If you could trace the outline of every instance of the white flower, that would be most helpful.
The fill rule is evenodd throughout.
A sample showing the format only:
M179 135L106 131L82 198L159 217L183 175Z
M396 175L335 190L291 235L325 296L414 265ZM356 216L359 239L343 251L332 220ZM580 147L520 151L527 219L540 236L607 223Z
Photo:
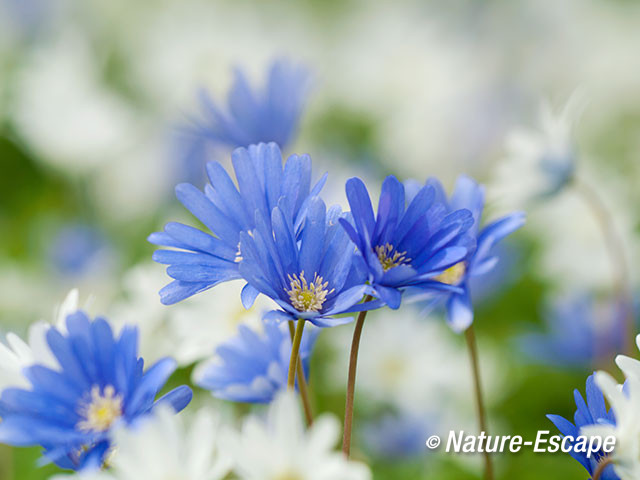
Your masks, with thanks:
M70 291L59 307L55 311L53 324L45 321L36 322L29 327L26 342L17 335L11 332L6 335L7 346L0 342L0 390L10 386L15 387L28 387L29 383L25 378L22 372L24 368L36 363L55 368L57 363L47 344L46 333L51 328L57 328L64 331L64 323L66 316L78 310L78 291L75 289Z
M252 416L246 419L239 436L232 442L236 466L235 472L242 480L366 480L372 478L368 468L361 464L348 461L341 453L334 450L340 431L339 421L331 416L321 416L316 419L312 427L305 431L297 398L291 393L283 393L270 406L265 419Z
M221 427L218 417L208 408L201 408L192 418L185 422L186 415L176 415L173 410L165 406L158 406L151 417L145 417L132 428L121 428L115 432L115 442L118 446L109 460L109 469L105 471L81 473L73 477L84 480L166 480L171 479L190 480L218 480L226 477L231 467L231 457L224 449L224 431ZM52 480L69 480L69 476L56 476Z
M573 127L585 106L584 92L576 89L560 112L554 112L549 103L544 101L540 109L538 130L517 127L508 135L506 144L507 156L496 168L495 177L491 190L493 195L502 202L506 202L512 207L521 207L537 197L556 193L572 178L576 159L576 149L573 137Z
M382 310L368 314L363 330L358 359L356 402L361 398L392 406L402 412L427 416L434 414L448 430L454 426L475 428L474 405L472 401L472 380L468 353L463 342L449 330L441 318L424 318L419 311L408 308L400 311ZM328 332L340 353L333 371L337 387L342 388L346 386L345 372L353 329L346 328ZM480 347L482 379L490 401L500 389L497 385L498 371L491 356L485 356L490 345Z
M227 282L216 286L208 291L175 305L169 306L162 305L157 292L170 280L166 275L162 266L154 263L146 263L134 267L126 274L123 281L125 293L125 298L114 306L110 316L119 327L128 324L139 326L141 352L146 361L153 361L170 354L181 365L188 365L211 356L217 346L235 335L239 324L244 324L260 329L262 312L267 310L268 300L261 296L249 311L243 308L240 298L240 293L244 283L240 281Z
M640 476L640 361L620 354L616 359L617 364L623 372L626 378L624 389L612 376L605 372L597 372L595 378L597 384L607 399L615 415L617 425L601 425L585 427L581 431L586 435L599 436L603 438L610 436L616 436L616 445L611 457L613 461L615 471L622 480L637 480ZM640 335L635 339L640 349Z
M79 31L70 26L60 38L48 38L26 56L17 77L11 111L19 134L35 151L40 159L75 174L118 156L135 138L138 122L129 105L120 97L105 86L101 77L100 55L90 49L88 39Z

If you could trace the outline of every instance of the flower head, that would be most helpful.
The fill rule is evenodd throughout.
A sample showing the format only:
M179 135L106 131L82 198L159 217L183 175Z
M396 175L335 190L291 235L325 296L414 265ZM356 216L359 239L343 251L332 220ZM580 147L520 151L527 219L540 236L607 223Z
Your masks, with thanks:
M269 312L266 316L273 319L288 320L305 319L320 327L337 325L352 320L329 318L344 313L349 313L368 306L357 305L369 288L364 284L365 278L358 272L353 263L354 247L349 238L337 222L341 214L337 208L327 212L324 202L315 196L310 200L307 217L300 235L300 240L296 241L295 228L281 206L274 208L270 220L257 215L257 229L241 234L241 249L243 258L240 264L240 272L251 286L276 302L281 309Z
M449 199L439 181L435 179L430 179L426 182L436 190L436 199L446 208L446 212L450 215L462 209L470 210L473 220L473 225L468 232L476 238L475 244L470 244L465 256L456 263L434 278L438 281L459 287L459 291L447 293L447 316L448 322L452 329L458 332L464 331L473 321L473 308L471 296L470 280L475 277L481 277L491 271L499 261L494 248L502 239L524 225L525 217L523 212L512 213L498 219L480 228L485 201L484 187L475 182L472 178L463 175L458 178L454 191Z
M25 369L24 374L30 383L30 389L6 388L0 397L0 409L3 417L0 423L0 441L15 446L41 445L47 458L63 468L76 469L101 466L112 445L112 430L118 424L129 424L152 409L155 397L175 368L175 362L167 358L161 360L143 373L143 360L137 356L138 329L126 326L116 339L108 322L100 317L92 321L80 311L66 317L66 335L55 329L49 329L46 336L49 347L59 365L59 369L37 364ZM183 385L165 395L158 402L169 403L177 412L185 407L191 399L191 390Z
M262 90L252 89L243 71L237 67L234 71L234 81L228 96L228 107L226 113L217 105L206 91L201 91L199 96L202 108L202 117L185 128L187 144L185 150L190 155L203 150L209 143L231 147L244 147L262 142L275 142L284 150L295 135L310 85L310 77L308 71L303 67L281 59L274 62L270 65L265 86Z
M563 367L582 367L592 365L600 360L610 358L611 354L623 350L625 342L625 316L626 308L618 302L607 302L601 305L596 303L593 297L585 293L581 293L557 299L546 309L545 321L547 328L545 332L535 332L524 334L517 339L518 346L533 362Z
M342 453L332 451L340 430L338 422L334 417L324 415L315 420L313 426L306 430L303 424L297 400L293 394L287 392L280 395L270 406L265 419L251 416L246 420L239 435L231 442L233 455L236 461L235 472L241 480L367 480L372 477L366 466L346 459Z
M620 479L625 480L639 479L640 472L640 361L620 354L616 359L616 363L625 375L624 385L619 385L617 381L606 372L597 372L595 376L595 382L602 391L610 405L615 418L615 422L606 422L584 428L583 434L605 438L613 435L616 439L615 449L610 455L613 465L606 470L613 469ZM640 336L637 336L636 341L640 349Z
M151 414L137 421L133 428L116 428L114 434L114 440L118 447L109 460L109 469L101 471L86 471L77 475L79 480L165 480L169 479L192 480L220 480L227 477L232 465L228 453L224 448L224 435L218 418L210 409L203 408L185 422L184 416L175 415L171 408L160 404ZM59 475L51 480L67 480L71 477Z
M53 323L45 321L39 321L30 325L26 342L17 335L11 332L6 335L6 345L0 342L0 393L4 387L27 387L29 383L22 373L23 369L37 363L56 368L57 363L47 344L46 338L47 332L50 328L56 328L61 331L65 331L65 321L67 316L78 310L78 290L74 289L67 294L64 300L56 310Z
M195 228L174 222L166 224L163 232L156 232L149 237L150 243L180 249L176 250L157 250L154 254L154 261L169 265L166 273L175 280L160 291L162 303L172 304L226 281L241 278L238 267L244 255L240 248L240 233L255 229L256 212L268 220L274 207L279 206L282 213L293 226L294 236L298 235L304 220L309 197L318 194L324 183L326 175L311 189L311 159L306 155L301 156L291 155L283 167L280 149L274 142L237 149L231 154L238 184L237 188L219 162L211 162L206 165L210 182L202 192L190 184L181 184L176 187L177 198L213 233L209 234ZM251 286L243 291L243 303L250 306L258 293Z
M574 175L577 156L577 150L573 136L574 125L584 109L586 104L584 92L580 89L574 92L560 111L555 112L547 101L540 108L538 129L530 129L516 128L507 138L507 157L498 167L494 186L497 196L520 205L535 199L552 196L561 191L570 181Z
M574 396L577 409L574 416L574 424L559 415L546 415L549 419L564 436L569 436L576 438L581 435L581 429L588 426L605 424L610 425L615 425L616 419L613 412L607 409L602 391L599 389L594 380L594 374L588 377L586 384L586 403L578 389L574 390ZM597 452L588 457L586 452L578 451L576 449L569 452L571 456L583 465L592 476L598 464L606 454L603 451ZM601 478L607 480L617 480L618 478L614 473L612 467L607 467Z
M197 385L211 391L214 396L222 399L241 402L264 403L271 402L276 394L287 388L287 375L291 352L291 338L286 323L263 322L263 335L244 325L239 326L237 336L218 347L214 358L199 365L194 372L194 380ZM311 352L317 336L318 330L307 329L303 335L300 351L300 358L306 375L308 375Z
M436 190L430 185L423 186L409 202L405 193L405 187L392 175L384 180L376 217L374 214L370 198L364 183L356 177L347 181L346 190L353 220L341 219L341 224L357 247L359 257L375 295L392 308L399 308L402 291L410 286L425 289L457 289L438 280L435 277L464 259L474 243L474 238L468 233L474 223L471 213L464 209L449 213L444 205L436 201Z

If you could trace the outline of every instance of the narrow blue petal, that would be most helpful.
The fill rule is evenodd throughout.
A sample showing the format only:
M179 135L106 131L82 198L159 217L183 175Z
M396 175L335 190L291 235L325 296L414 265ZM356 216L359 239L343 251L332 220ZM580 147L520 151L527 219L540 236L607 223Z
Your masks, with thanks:
M157 400L154 406L160 405L161 404L170 405L176 413L181 411L191 402L193 395L192 389L185 385L182 385L172 390Z
M461 294L452 294L447 303L447 321L449 325L456 333L460 333L467 329L473 322L473 308L468 290L466 290Z

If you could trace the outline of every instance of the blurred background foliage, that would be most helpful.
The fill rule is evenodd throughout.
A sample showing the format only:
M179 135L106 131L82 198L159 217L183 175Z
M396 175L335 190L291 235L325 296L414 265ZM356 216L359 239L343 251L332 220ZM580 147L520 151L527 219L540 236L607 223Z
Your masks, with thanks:
M489 185L489 218L511 207L491 194L494 168L505 156L504 139L515 126L534 127L541 98L560 106L576 86L584 86L591 101L576 130L578 169L589 175L605 200L625 240L632 272L636 258L640 169L640 74L637 51L640 40L640 3L633 1L412 1L248 1L0 0L0 332L25 332L30 322L48 318L69 289L77 286L93 313L107 313L130 294L122 278L136 265L149 263L153 249L145 237L169 219L189 219L173 196L173 186L183 180L203 183L201 163L186 165L175 144L175 131L198 112L197 89L206 88L221 101L231 80L232 66L242 66L257 83L271 60L283 55L310 68L315 79L295 144L287 152L311 153L316 173L329 170L328 200L344 202L343 181L354 174L379 183L385 174L419 178L436 175L450 188L457 175L468 172ZM614 353L569 365L538 355L526 355L519 338L530 331L546 331L544 308L554 297L585 291L602 302L612 298L610 265L602 238L588 211L573 206L570 192L543 205L527 205L530 222L507 245L516 253L502 268L502 278L477 308L476 332L492 366L485 373L489 391L491 432L534 438L537 430L554 430L544 414L574 415L573 388L583 389L586 377L595 367L612 369ZM366 450L364 429L358 432L356 456L371 465L375 479L481 479L478 459L429 452L420 445L413 455L389 458ZM351 329L323 334L313 359L311 380L316 410L343 414L344 382L334 371L347 368L336 348L345 348ZM497 474L502 479L585 478L587 474L566 455L524 453L495 455ZM51 466L35 468L38 450L0 448L0 480L42 480L55 471ZM390 405L373 405L362 392L356 399L356 425L365 424ZM453 381L470 402L472 390L465 356ZM420 366L426 376L452 359L445 358ZM228 151L217 147L207 156L228 162ZM437 349L438 338L424 338L424 350ZM174 381L189 381L190 369L183 368ZM195 401L214 401L201 391ZM448 341L460 343L453 333L444 331ZM516 186L524 179L516 175L510 180ZM220 408L231 413L231 407L219 401ZM160 303L154 294L148 304Z

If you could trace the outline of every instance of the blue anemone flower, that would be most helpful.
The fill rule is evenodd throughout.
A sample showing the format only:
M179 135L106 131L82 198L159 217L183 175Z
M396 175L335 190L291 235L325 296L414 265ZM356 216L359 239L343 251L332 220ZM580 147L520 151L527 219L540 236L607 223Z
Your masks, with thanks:
M221 109L206 91L202 90L199 95L202 111L201 117L185 128L186 153L188 157L202 157L207 144L214 144L232 147L244 147L262 142L274 142L284 149L288 146L297 131L300 118L310 86L310 75L306 68L283 59L278 59L270 65L265 85L262 90L252 89L243 71L238 68L234 69L234 81L228 95L228 107L226 112Z
M372 303L358 304L370 288L364 284L366 279L354 266L354 247L349 238L337 222L341 214L338 208L332 208L327 212L324 202L317 196L310 200L306 221L300 235L300 240L296 242L295 229L284 209L284 205L274 208L270 221L257 214L257 228L251 232L241 232L241 254L240 273L251 286L276 302L281 309L268 312L265 318L277 320L288 320L305 319L320 327L332 326L349 322L352 318L330 318L336 315L372 308Z
M259 333L244 325L239 325L237 336L216 348L216 357L211 361L203 363L194 373L194 380L197 385L212 392L214 397L239 402L262 403L270 403L279 392L287 389L287 379L292 343L287 323L263 322L264 335ZM319 329L307 329L303 335L299 353L305 375L308 376L311 354Z
M280 149L274 142L236 149L232 154L232 161L238 183L237 187L219 162L207 163L209 182L202 192L191 184L179 184L176 188L176 195L183 205L211 231L212 235L190 226L173 222L168 223L162 232L153 233L148 239L151 243L183 250L157 250L153 257L156 262L169 265L166 273L175 280L160 290L161 301L165 304L173 304L225 281L242 278L238 268L240 259L239 252L240 233L254 229L256 212L268 219L276 205L293 226L296 239L302 227L309 198L319 193L326 180L326 174L311 188L311 158L307 155L291 155L283 166ZM247 306L252 304L258 292L248 285L243 292L243 303Z
M427 180L427 185L432 185L436 192L436 200L447 206L447 211L452 213L464 209L470 211L473 217L473 225L469 232L476 237L476 245L468 249L466 256L435 278L441 282L460 287L460 291L450 293L447 297L447 320L452 329L457 332L461 332L467 329L473 321L473 308L470 287L470 279L484 276L494 269L499 260L494 248L502 239L524 225L525 217L524 212L515 212L500 218L481 228L480 224L485 202L485 194L484 187L480 185L471 178L463 175L459 177L451 197L447 201L447 196L440 182L434 178Z
M444 204L437 202L435 188L429 185L422 187L408 203L405 194L405 187L393 176L388 176L383 183L376 217L373 210L370 198L364 183L358 178L352 178L347 181L346 190L353 220L340 219L341 224L357 247L358 253L373 290L373 294L394 309L400 307L402 291L409 287L431 290L458 290L457 287L435 281L435 276L464 259L473 246L474 238L468 233L473 224L472 213L465 209L448 212Z
M419 415L409 412L401 412L399 413L388 413L379 419L365 425L362 432L363 439L365 444L372 454L390 460L404 460L412 458L421 457L425 454L425 439L434 433L435 422L431 419L427 420L424 414Z
M590 425L608 424L615 425L616 421L613 411L606 408L604 396L594 381L594 375L590 375L586 382L586 395L587 401L585 401L578 389L574 390L574 397L577 409L574 415L574 424L559 415L547 415L547 418L553 423L563 436L572 436L574 439L580 435L580 430L584 427ZM599 451L587 458L586 452L572 451L568 453L581 464L593 476L598 464L606 455L603 451ZM604 471L600 478L603 480L619 480L619 478L615 473L611 464Z
M532 362L554 366L582 368L593 364L603 359L608 359L616 353L623 350L625 345L626 319L626 309L622 301L606 302L603 309L596 308L596 304L592 296L586 293L578 293L554 300L546 309L544 319L547 326L546 331L525 333L516 339L519 350L523 351Z
M101 467L112 446L112 429L119 424L129 424L161 402L171 405L175 411L180 411L191 401L192 391L186 386L177 387L154 403L154 399L176 367L176 362L168 358L160 360L143 373L143 359L138 357L138 332L136 327L125 327L116 339L108 322L103 317L90 321L86 314L80 311L68 316L66 322L67 334L52 328L46 333L48 345L60 367L53 369L37 364L25 369L23 374L31 384L31 389L8 388L3 390L0 400L2 419L0 423L0 442L16 446L43 446L46 460L55 462L59 467L76 470Z

